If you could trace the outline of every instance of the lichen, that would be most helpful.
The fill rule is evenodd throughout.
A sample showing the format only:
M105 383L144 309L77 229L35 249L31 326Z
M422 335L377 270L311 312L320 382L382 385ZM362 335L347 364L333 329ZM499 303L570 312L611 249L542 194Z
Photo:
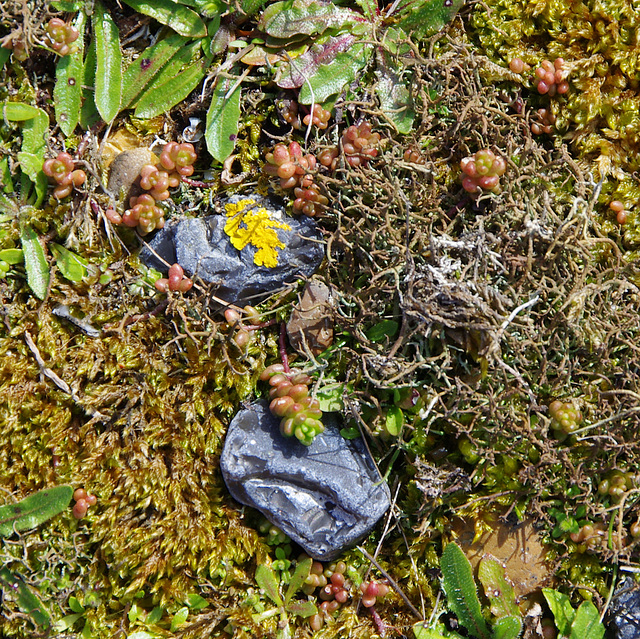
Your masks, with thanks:
M254 263L259 266L265 266L272 269L278 265L278 249L282 249L286 246L279 238L274 229L291 230L290 226L284 222L276 220L268 210L252 199L243 199L233 203L225 204L227 219L224 230L230 238L232 245L240 251L248 245L254 246L257 250L254 256Z

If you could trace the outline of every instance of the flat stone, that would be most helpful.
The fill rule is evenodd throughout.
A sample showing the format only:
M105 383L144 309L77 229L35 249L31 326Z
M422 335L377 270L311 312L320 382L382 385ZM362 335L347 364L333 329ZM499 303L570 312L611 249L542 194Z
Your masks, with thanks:
M615 630L615 635L616 639L637 639L640 635L640 586L630 576L626 576L619 584L614 593L611 604L611 617L612 625Z
M188 218L169 223L153 237L149 244L152 250L144 247L139 255L145 265L166 273L167 266L153 254L153 250L170 264L178 262L190 277L198 277L207 282L217 285L215 295L229 303L241 305L249 303L254 304L285 285L300 278L312 276L324 257L324 245L314 220L305 216L294 218L286 216L283 208L260 196L245 196L233 196L222 203L223 208L228 203L236 203L250 198L255 204L254 209L261 207L270 213L273 223L268 232L275 233L283 246L268 250L269 255L278 262L273 266L258 263L265 251L260 252L260 241L248 235L250 241L240 249L233 245L229 236L224 229L228 218L225 214L209 216L202 218ZM241 225L240 230L244 232L245 226Z
M294 305L290 318L286 326L287 332L291 346L302 355L306 355L306 349L310 350L312 354L317 355L330 347L333 342L333 327L332 298L330 289L321 280L313 279L306 283L298 303Z
M270 413L266 402L260 401L236 414L229 427L220 461L223 477L231 495L239 502L257 509L273 524L279 528L316 560L330 562L370 531L390 506L390 494L387 484L383 483L360 440L347 440L340 435L340 426L336 418L329 414L322 416L326 429L307 448L294 438L284 438L279 432L279 419Z

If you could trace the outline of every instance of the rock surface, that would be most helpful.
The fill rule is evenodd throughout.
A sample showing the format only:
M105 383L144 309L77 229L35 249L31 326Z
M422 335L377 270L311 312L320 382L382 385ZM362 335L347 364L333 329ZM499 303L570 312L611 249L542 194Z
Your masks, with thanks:
M293 438L284 438L279 431L279 419L271 414L266 403L261 401L238 413L229 426L220 462L223 477L232 496L239 502L256 508L315 559L325 562L334 559L346 548L352 545L371 530L390 506L390 494L387 485L380 478L359 440L346 440L340 435L338 422L329 415L322 417L327 429L307 448Z
M617 587L611 602L611 617L612 625L615 630L615 635L616 639L637 639L640 635L640 588L631 577L625 577Z
M333 342L332 298L330 289L320 280L313 279L306 283L298 302L294 306L289 320L286 326L287 332L291 346L302 355L306 355L306 349L310 350L312 354L316 355L330 347Z
M227 215L217 215L200 218L188 218L169 223L149 241L151 250L145 246L139 255L144 264L165 273L167 266L153 254L153 250L170 264L178 262L190 277L199 277L206 282L218 285L215 295L229 303L241 305L249 303L254 304L273 292L301 277L309 277L319 266L324 256L324 247L314 221L306 217L294 218L286 217L283 210L268 200L255 196L233 196L227 202L236 202L243 198L250 197L273 214L274 221L290 227L268 229L276 234L283 247L275 249L277 266L256 265L256 256L261 249L250 241L240 250L233 245L230 237L225 231Z

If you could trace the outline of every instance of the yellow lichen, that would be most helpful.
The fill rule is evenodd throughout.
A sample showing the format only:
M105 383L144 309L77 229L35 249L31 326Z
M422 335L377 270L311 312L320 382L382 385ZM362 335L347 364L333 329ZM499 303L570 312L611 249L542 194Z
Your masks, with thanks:
M244 199L234 203L225 204L227 219L224 230L229 237L233 246L239 250L250 244L258 249L255 254L254 261L256 265L272 268L278 266L278 254L277 249L285 248L285 244L279 239L275 229L291 230L290 226L273 218L267 210L252 199Z

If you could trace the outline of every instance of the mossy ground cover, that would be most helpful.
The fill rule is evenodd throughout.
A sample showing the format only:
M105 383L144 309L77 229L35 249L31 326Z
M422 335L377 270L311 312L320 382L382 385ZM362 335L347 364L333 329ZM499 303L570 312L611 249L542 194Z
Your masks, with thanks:
M377 77L372 67L332 101L334 122L326 132L313 132L306 145L310 152L336 140L345 127L365 117L383 137L379 155L364 168L341 167L317 178L331 204L318 221L325 235L327 258L318 275L333 292L335 346L321 356L297 359L314 377L320 397L344 413L346 433L364 435L395 500L389 515L363 544L421 615L429 618L438 602L438 556L461 516L481 534L501 520L511 526L530 517L548 545L548 559L561 590L604 609L616 566L637 563L638 477L639 334L635 156L638 74L632 37L638 17L629 2L609 3L485 3L467 6L438 36L408 40L397 60L407 76L414 119L410 134L401 134L372 89ZM2 631L7 636L111 637L140 632L152 637L276 637L279 616L255 580L256 565L271 564L285 583L297 554L280 539L277 553L258 515L238 505L227 494L217 465L227 424L242 402L266 393L256 380L266 365L278 360L278 323L287 319L298 291L280 292L259 307L264 318L277 320L240 349L227 322L209 306L216 287L199 282L188 294L157 294L151 274L134 257L141 239L97 216L91 200L106 207L100 141L124 130L144 144L156 135L175 140L194 116L202 118L213 88L202 83L167 114L143 121L124 109L108 128L97 118L85 145L81 127L66 137L57 127L52 103L57 60L44 46L39 25L49 17L46 4L3 3L3 35L22 29L29 54L22 63L8 56L1 73L0 100L37 106L49 117L46 157L86 145L81 164L89 175L86 185L59 203L50 192L35 206L20 145L31 133L19 122L3 119L0 133L5 203L0 224L0 249L19 248L24 227L34 228L52 269L41 300L34 294L23 265L15 264L0 282L0 484L8 502L54 484L82 486L99 497L86 518L76 521L70 511L33 531L2 540L1 563L35 592L52 618L49 630L21 609L3 572ZM268 149L293 135L276 114L281 93L267 77L250 70L241 100L236 163L225 167L200 146L196 177L207 175L207 186L180 185L168 216L204 215L215 195L270 186L259 170ZM473 198L461 188L460 161L487 147L508 161L500 192ZM508 71L508 61L516 54L532 65L563 55L571 69L569 95L540 97L530 80ZM315 637L372 637L380 629L354 596ZM394 590L375 607L390 636L410 635L416 615ZM144 24L159 33L160 25L130 8L107 4L123 43ZM54 241L82 257L88 264L82 281L70 282L47 247ZM557 113L556 131L550 136L533 136L530 126L541 104ZM342 559L352 567L353 591L371 565L361 552L350 549ZM94 338L52 312L61 303L102 333ZM579 419L564 430L549 408L555 400L579 410ZM621 199L630 213L624 226L617 224L607 204ZM307 621L290 614L291 631L297 638L314 635ZM121 48L128 60L149 43L144 35ZM597 528L596 542L579 534L586 524ZM247 32L258 18L237 19Z

